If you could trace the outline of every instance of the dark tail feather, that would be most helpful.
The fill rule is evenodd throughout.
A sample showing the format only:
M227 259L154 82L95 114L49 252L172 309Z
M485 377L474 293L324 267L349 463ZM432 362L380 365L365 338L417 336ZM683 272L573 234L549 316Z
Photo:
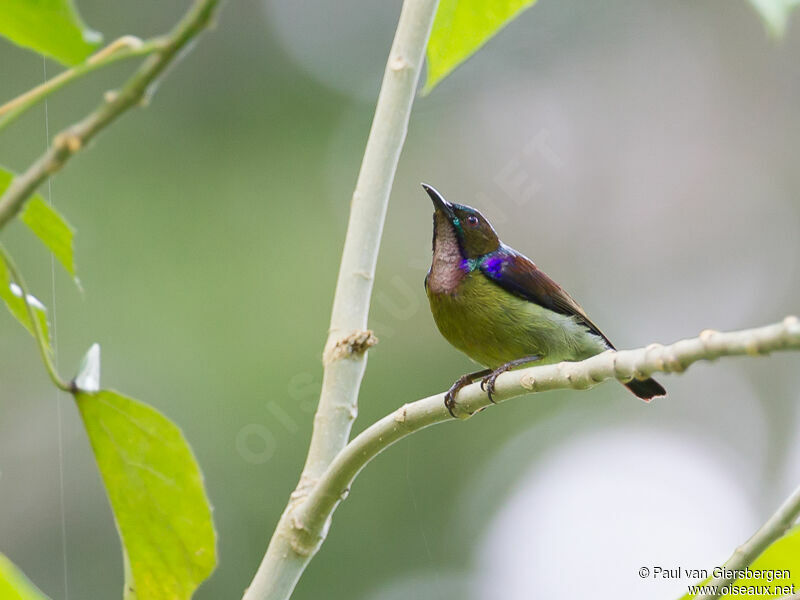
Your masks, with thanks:
M646 402L650 401L654 397L666 395L666 391L658 382L651 378L646 380L632 380L624 385L635 395Z

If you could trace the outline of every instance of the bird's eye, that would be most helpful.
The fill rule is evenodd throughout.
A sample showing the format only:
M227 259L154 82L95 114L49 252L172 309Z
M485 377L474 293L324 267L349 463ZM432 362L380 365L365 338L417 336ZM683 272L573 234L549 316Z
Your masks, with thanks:
M474 227L478 226L479 220L476 216L472 215L469 215L466 220L469 226Z

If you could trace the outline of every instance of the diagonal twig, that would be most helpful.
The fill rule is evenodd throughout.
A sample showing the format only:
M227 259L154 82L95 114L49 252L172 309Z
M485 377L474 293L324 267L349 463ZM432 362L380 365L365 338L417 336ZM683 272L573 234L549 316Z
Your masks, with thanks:
M87 145L99 132L129 109L141 103L151 86L168 65L178 57L182 49L198 34L209 25L219 4L219 0L195 0L187 14L163 40L163 45L148 57L130 79L118 91L107 93L102 104L84 119L58 134L49 149L22 174L14 178L0 200L0 230L18 214L26 202L41 184L64 166L71 157Z

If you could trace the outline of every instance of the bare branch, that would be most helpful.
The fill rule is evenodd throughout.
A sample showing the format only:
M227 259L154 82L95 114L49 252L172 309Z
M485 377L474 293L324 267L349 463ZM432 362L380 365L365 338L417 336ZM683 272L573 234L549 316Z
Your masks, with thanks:
M367 332L367 322L376 264L389 197L406 132L426 46L438 0L405 0L394 40L387 63L375 113L350 208L350 214L334 299L328 338L325 346L323 383L307 460L301 478L300 491L310 487L349 440L351 428L357 413L357 396L366 366L368 343L358 352L340 352L339 349L352 346L351 341Z
M87 145L95 135L129 109L141 103L154 81L179 54L189 41L209 25L220 0L195 0L194 5L168 36L163 39L163 44L147 58L136 72L119 91L107 93L103 103L84 119L58 134L49 149L21 175L15 177L0 200L0 229L18 214L26 202L41 184L64 166L69 159Z
M625 382L635 378L645 378L656 372L681 373L694 362L738 355L763 355L775 351L800 350L800 320L792 315L779 323L759 328L723 333L706 330L696 338L682 340L670 345L653 344L644 348L616 352L609 351L580 362L531 367L503 374L497 379L494 397L498 403L527 393L561 389L587 389L606 380L615 379ZM352 440L335 459L304 502L293 513L293 523L309 539L316 539L323 535L333 511L347 493L352 482L360 471L378 454L397 441L426 427L453 419L444 405L444 392L403 406L372 425ZM485 392L476 383L462 389L456 398L460 418L467 418L483 408L491 405Z
M405 0L387 63L372 125L351 205L350 215L334 300L328 339L325 347L323 384L306 462L299 484L278 524L263 560L245 596L245 600L287 600L306 566L322 542L322 531L308 537L291 515L341 450L347 445L357 412L357 398L366 365L368 347L378 341L366 327L379 247L390 193L407 128L428 39L439 0Z
M144 42L134 36L123 36L89 57L86 61L62 72L56 76L0 106L0 130L1 130L31 108L51 94L70 83L79 79L91 72L124 59L150 54L159 49L165 43L160 39L151 40Z

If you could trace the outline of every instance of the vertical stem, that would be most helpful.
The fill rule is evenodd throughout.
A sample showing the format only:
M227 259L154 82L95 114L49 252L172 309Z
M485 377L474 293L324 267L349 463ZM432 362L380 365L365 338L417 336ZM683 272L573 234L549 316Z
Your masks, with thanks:
M245 600L285 600L289 598L300 576L324 539L324 535L311 535L294 517L294 509L300 505L337 454L346 446L357 411L358 392L366 366L366 349L376 341L366 329L375 269L389 196L403 144L422 65L424 53L439 0L405 0L385 71L377 105L352 201L350 215L334 300L328 339L325 347L323 384L306 463L297 488L279 522L260 567L244 596Z
M366 365L366 352L333 352L337 344L346 346L348 338L366 330L375 270L389 197L401 151L406 137L408 123L426 46L438 2L434 0L405 0L388 60L351 206L350 215L337 283L325 353L326 363L321 394L303 478L313 484L348 441L351 426L356 416L358 391Z

